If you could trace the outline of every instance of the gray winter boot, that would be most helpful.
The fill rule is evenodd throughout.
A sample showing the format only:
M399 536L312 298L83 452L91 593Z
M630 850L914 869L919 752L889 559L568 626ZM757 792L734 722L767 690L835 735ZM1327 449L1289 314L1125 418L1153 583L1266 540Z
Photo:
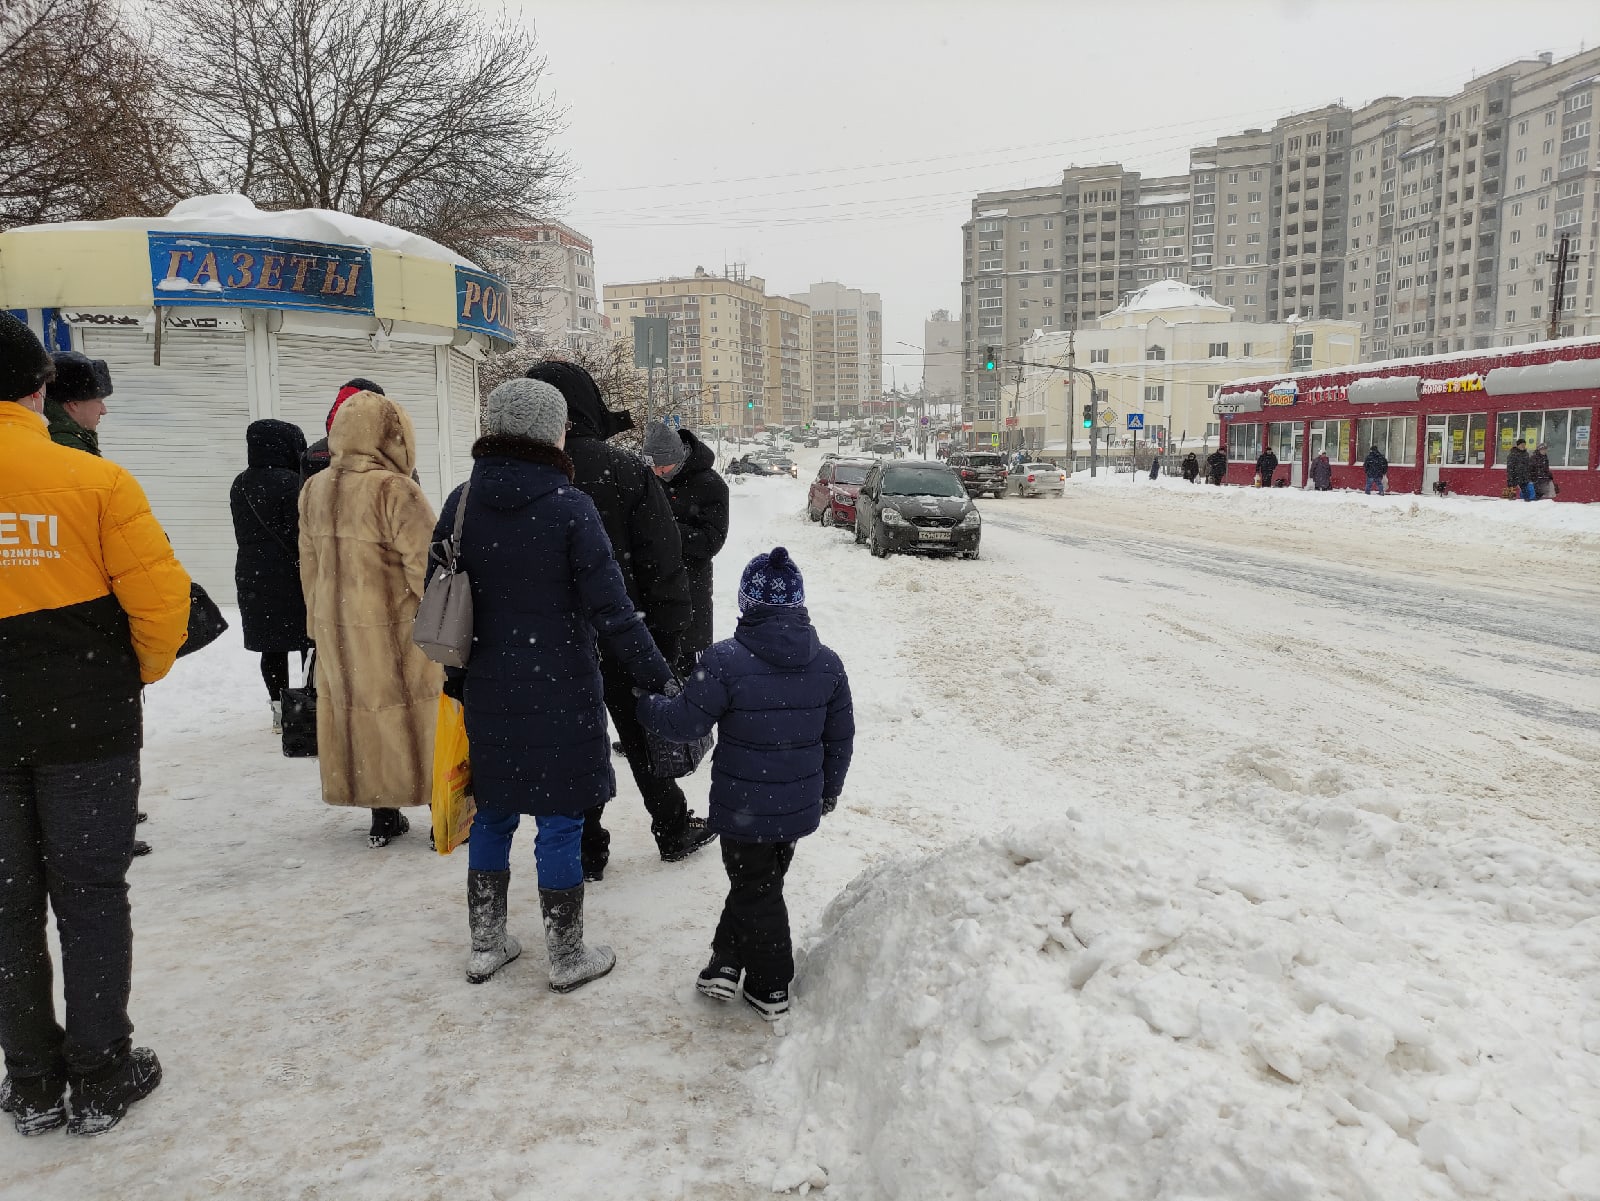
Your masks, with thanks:
M615 954L609 946L588 947L584 944L583 910L584 885L563 890L539 889L550 964L550 986L553 991L565 994L609 973L615 965Z
M467 967L467 981L475 984L485 982L502 967L519 957L522 949L518 941L506 932L509 871L468 870L468 908L472 947Z

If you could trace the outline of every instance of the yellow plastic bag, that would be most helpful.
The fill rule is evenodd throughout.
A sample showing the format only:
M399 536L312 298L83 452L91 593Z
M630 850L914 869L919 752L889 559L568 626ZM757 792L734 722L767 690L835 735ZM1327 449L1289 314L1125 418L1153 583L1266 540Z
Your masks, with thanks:
M446 855L467 841L475 813L470 757L462 704L441 694L437 716L431 801L431 809L435 847L439 854Z

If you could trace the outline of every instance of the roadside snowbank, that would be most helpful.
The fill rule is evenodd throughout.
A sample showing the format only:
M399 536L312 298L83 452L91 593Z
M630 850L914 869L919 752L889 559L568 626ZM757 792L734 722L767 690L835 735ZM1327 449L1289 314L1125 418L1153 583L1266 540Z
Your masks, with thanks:
M1087 1201L1314 1201L1480 1197L1507 1200L1600 1199L1600 869L1483 829L1454 829L1435 801L1413 822L1394 793L1353 783L1336 768L1296 779L1265 763L1262 780L1226 798L1231 818L1261 833L1249 847L1203 828L1095 822L1078 814L865 873L831 905L799 977L800 1009L768 1083L773 1097L804 1098L793 1155L776 1170L775 1190L831 1176L830 1195L1019 1201L1070 1196Z

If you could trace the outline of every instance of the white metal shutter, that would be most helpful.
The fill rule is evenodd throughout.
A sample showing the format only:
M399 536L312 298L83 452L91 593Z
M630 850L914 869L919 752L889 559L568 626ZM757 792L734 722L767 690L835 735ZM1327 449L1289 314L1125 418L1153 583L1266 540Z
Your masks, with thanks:
M379 384L387 396L404 407L412 419L417 434L416 467L422 487L436 510L442 502L438 456L439 433L436 352L434 347L391 342L384 350L375 350L364 340L318 337L280 332L275 338L280 418L301 425L311 443L325 436L325 419L340 387L352 378L363 377Z
M479 433L479 405L476 362L453 348L449 352L449 378L451 455L454 480L449 483L451 488L465 480L470 474L472 464L471 448Z
M233 604L236 547L229 504L231 480L246 467L245 431L250 421L244 334L168 329L163 334L161 367L153 366L153 338L137 330L89 328L80 331L85 354L108 361L114 390L99 430L102 455L126 468L139 482L187 571L220 603Z

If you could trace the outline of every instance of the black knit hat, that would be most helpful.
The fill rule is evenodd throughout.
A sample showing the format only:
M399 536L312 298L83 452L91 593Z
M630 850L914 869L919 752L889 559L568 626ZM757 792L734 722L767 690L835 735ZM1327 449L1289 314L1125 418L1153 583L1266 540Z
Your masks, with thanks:
M113 390L109 367L105 360L92 359L78 351L54 353L55 376L48 386L48 399L60 403L101 399L111 395Z
M33 394L54 375L54 364L38 338L27 325L8 312L0 310L0 401L16 401Z
M380 395L386 395L383 388L379 385L362 377L355 377L348 381L343 387L367 391Z

